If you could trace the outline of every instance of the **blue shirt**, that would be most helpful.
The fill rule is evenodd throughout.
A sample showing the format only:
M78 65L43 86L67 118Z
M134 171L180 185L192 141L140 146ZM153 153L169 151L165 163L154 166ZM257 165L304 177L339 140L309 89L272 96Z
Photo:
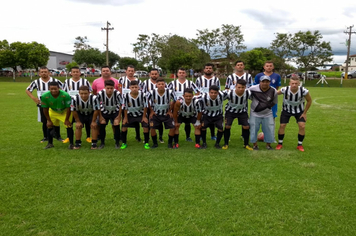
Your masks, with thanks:
M281 77L280 75L276 73L272 73L269 77L271 78L271 81L270 86L271 86L277 89L277 87L280 87L281 85ZM254 83L255 85L260 83L260 77L264 75L266 75L262 72L258 74L255 77L255 81Z

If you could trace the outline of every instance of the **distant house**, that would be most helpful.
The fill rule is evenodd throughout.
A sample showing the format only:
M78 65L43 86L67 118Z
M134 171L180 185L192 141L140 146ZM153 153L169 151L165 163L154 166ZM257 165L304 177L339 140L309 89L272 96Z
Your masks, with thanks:
M350 55L349 58L348 69L349 71L354 70L356 70L356 54L352 55ZM341 67L340 66L340 71L345 71L346 67L346 63L343 63Z
M47 67L53 69L64 69L66 65L72 62L73 60L73 55L59 52L50 51L50 55L49 60L47 64Z

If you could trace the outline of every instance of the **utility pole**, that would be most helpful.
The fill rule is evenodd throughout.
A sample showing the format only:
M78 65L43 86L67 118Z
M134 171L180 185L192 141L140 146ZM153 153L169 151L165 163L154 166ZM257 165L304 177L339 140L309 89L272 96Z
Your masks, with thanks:
M114 30L113 26L112 28L109 28L110 24L111 25L107 20L107 27L105 28L101 28L101 30L106 30L106 45L104 44L106 47L106 65L109 66L109 46L108 48L109 42L108 44L109 38L109 30Z
M348 77L348 72L349 58L350 52L351 38L351 34L355 34L356 32L352 32L352 28L354 27L353 25L349 27L346 28L350 30L348 31L344 31L344 33L349 35L349 39L347 41L347 45L348 49L347 50L347 54L346 65L345 74L344 78L347 79Z

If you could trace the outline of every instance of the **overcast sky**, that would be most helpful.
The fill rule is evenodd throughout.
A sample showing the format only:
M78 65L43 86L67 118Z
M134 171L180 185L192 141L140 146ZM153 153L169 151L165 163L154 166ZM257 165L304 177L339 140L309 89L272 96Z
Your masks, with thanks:
M323 34L323 40L330 42L334 53L334 63L343 63L346 58L347 48L345 43L348 36L343 32L350 26L355 25L352 31L356 32L356 0L333 1L305 0L294 1L262 0L247 1L239 0L134 0L12 0L1 2L0 27L0 39L6 39L11 43L16 41L27 42L36 41L43 44L52 51L67 53L73 53L75 37L80 36L87 36L90 45L105 51L106 33L100 29L105 26L108 20L115 29L109 32L109 49L121 56L134 56L132 44L136 42L139 34L149 34L153 33L164 35L171 33L190 38L195 38L197 29L213 29L218 28L223 24L232 24L240 27L248 50L258 47L268 47L275 37L273 33L294 33L299 31L318 30ZM351 55L356 53L356 34L352 34L351 44Z

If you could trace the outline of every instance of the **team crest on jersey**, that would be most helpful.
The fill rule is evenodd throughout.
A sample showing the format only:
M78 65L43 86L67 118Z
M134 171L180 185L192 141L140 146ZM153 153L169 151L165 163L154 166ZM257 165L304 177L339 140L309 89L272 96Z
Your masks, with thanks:
M157 103L157 99L154 99L154 103Z
M276 80L274 79L273 78L271 82L274 83L275 83Z
M72 88L69 84L69 90L73 89Z
M289 95L288 96L287 94L286 99L289 100Z
M61 95L61 97L65 98L66 96L65 95Z
M267 101L270 101L271 99L272 98L268 96L267 99Z
M128 103L128 106L131 107L133 105L130 103Z

